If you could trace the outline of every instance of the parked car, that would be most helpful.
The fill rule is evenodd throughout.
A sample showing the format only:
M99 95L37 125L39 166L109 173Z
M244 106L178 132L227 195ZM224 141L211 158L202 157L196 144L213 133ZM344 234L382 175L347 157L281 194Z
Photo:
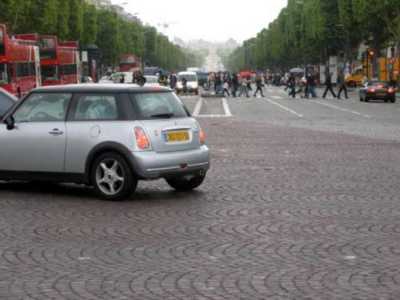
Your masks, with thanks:
M13 95L4 90L5 89L0 88L0 120L1 120L5 113L16 103L18 99Z
M360 101L363 102L367 102L370 100L384 100L385 102L389 102L395 103L396 101L396 88L392 86L387 82L381 81L368 81L359 91Z
M34 90L5 115L4 119L0 124L0 180L34 180L79 183L91 185L99 196L108 200L119 200L125 198L135 191L138 181L164 178L169 185L178 191L188 191L201 186L209 168L209 150L205 141L205 135L198 122L191 117L181 100L169 89L161 87L138 87L134 85L116 84L82 84L39 88Z
M184 88L182 82L183 79L186 79L187 83L187 93L193 93L197 95L199 94L199 86L197 74L194 72L181 72L179 73L178 74L178 80L176 88L177 92L180 93L184 92Z

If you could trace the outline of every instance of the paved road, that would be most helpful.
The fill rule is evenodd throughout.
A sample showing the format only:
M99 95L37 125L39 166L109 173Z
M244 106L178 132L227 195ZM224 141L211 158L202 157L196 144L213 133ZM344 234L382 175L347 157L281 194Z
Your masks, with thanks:
M184 96L184 100L196 114L207 132L213 158L213 167L203 187L195 193L175 193L162 181L141 183L137 195L124 203L113 203L96 200L88 188L67 185L41 186L25 184L0 184L0 299L280 299L300 300L341 299L395 300L400 298L400 145L398 141L398 104L360 104L354 99L348 102L333 100L288 100L277 88L271 88L266 99L203 99ZM386 123L388 130L382 134Z

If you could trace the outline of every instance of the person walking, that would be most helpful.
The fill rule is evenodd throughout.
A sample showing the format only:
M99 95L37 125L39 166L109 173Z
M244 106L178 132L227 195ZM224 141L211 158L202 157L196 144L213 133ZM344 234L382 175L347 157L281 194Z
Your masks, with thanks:
M182 86L184 95L186 95L188 90L187 87L187 80L184 76L181 81L182 82Z
M223 85L223 95L224 97L226 93L229 98L230 96L229 87L229 83L228 79L225 79Z
M315 77L311 73L307 75L306 82L306 95L305 95L308 100L309 97L311 93L312 98L316 98L317 97L315 91L316 82L315 81Z
M261 95L263 97L265 97L263 91L264 84L263 83L262 78L261 76L257 76L256 79L256 90L253 96L254 97L256 97L258 93L259 91Z
M175 90L177 83L177 77L173 72L170 76L169 80L170 82L170 88L173 90Z
M135 72L133 78L133 82L134 84L138 84L139 86L143 86L145 85L147 80L146 79L140 71L136 71L138 72Z
M215 78L215 92L216 94L220 94L222 91L222 82L221 73L217 73L216 77Z
M232 96L235 98L237 95L237 91L239 87L239 80L237 74L233 74L232 79Z
M325 90L323 94L323 98L325 99L327 95L328 92L330 92L335 99L337 97L333 89L332 82L332 75L331 73L327 73L325 82L325 86L326 86Z
M246 79L247 89L248 91L252 91L252 89L251 82L252 84L251 78L249 75Z
M338 95L338 99L341 99L341 95L343 91L346 99L348 99L348 91L346 85L344 72L342 71L340 71L338 78L339 90Z
M289 90L289 96L293 97L291 98L296 98L296 79L294 75L292 73L288 79L287 86Z
M246 95L247 98L249 98L249 95L247 85L247 79L245 77L241 77L240 80L240 84L239 97L242 97L242 95Z

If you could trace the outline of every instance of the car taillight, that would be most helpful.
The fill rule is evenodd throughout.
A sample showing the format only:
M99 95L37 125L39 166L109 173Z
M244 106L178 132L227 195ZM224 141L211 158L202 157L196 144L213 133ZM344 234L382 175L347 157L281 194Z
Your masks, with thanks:
M200 142L203 146L206 142L206 135L203 129L200 129L199 136Z
M388 91L388 93L394 93L395 91L395 89L393 88L389 88Z
M373 93L375 93L376 90L374 88L370 88L368 91L368 92Z
M149 150L150 148L150 142L146 134L142 128L140 127L136 127L135 130L135 136L137 145L140 150Z

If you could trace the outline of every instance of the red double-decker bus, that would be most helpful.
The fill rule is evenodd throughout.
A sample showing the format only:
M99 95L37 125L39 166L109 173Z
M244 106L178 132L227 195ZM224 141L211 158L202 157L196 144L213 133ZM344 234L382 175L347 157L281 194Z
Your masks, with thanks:
M78 42L73 41L67 42L59 42L57 36L32 34L22 34L17 36L18 39L34 42L39 46L40 52L42 83L44 86L55 85L74 84L80 82L81 75L80 69L79 46Z
M40 64L39 49L34 43L14 38L9 36L6 26L0 23L0 87L17 96L21 97L28 93L32 89L41 85L40 70Z

